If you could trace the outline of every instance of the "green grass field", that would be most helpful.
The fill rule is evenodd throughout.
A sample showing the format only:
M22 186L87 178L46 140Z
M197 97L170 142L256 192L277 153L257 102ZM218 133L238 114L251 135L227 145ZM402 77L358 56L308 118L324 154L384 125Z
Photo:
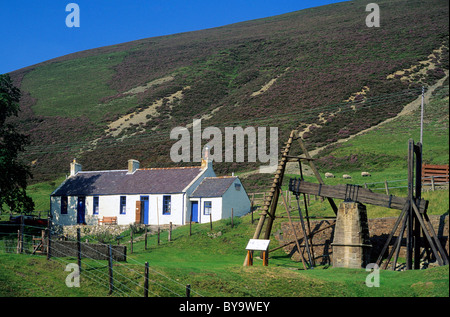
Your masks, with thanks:
M366 282L369 273L362 269L337 269L330 267L319 266L312 270L303 271L301 263L291 261L289 257L281 250L271 253L268 267L262 266L262 261L255 259L253 267L242 266L246 254L245 247L256 225L256 221L252 226L249 215L237 220L233 229L228 219L214 223L212 232L208 224L194 224L191 237L187 225L173 230L171 243L167 241L167 232L161 233L161 244L157 245L157 235L150 236L148 243L148 249L144 251L144 244L142 240L133 244L133 254L128 254L127 262L114 262L114 279L115 289L112 296L143 296L144 270L144 262L150 262L150 296L176 297L185 295L185 285L191 285L192 297L410 297L423 296L444 297L449 295L449 270L447 266L418 271L380 271L379 280L379 287L367 287ZM64 269L68 263L77 263L76 258L61 258L48 261L42 256L20 255L0 252L0 296L108 296L108 273L107 262L83 259L80 287L68 288L65 283L68 273ZM135 239L143 233L135 232Z

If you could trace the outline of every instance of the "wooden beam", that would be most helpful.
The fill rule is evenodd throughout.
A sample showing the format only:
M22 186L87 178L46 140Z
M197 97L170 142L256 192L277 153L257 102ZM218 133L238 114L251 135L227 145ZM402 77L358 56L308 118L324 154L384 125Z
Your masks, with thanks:
M296 194L302 193L320 196L328 198L342 199L345 200L350 198L354 201L366 204L370 204L395 209L402 210L408 199L391 195L388 196L384 194L376 193L364 188L353 186L351 190L348 190L350 186L344 185L329 185L312 183L295 179L291 179L289 189ZM425 212L429 202L425 200L420 200L420 202L417 206L421 213Z
M332 223L322 228L317 230L310 233L307 238L310 238L316 234L321 232L335 225L335 222ZM285 243L281 245L270 250L268 251L271 252L287 246L296 242L296 240L292 240L292 241ZM304 237L302 237L298 239L298 243L299 241L300 243L303 241Z
M287 214L289 218L289 222L290 226L295 238L295 242L302 261L303 267L306 271L307 268L305 262L306 261L301 250L298 240L295 228L294 228L290 215L290 211L288 206L283 195L282 196L281 188L279 188L280 193L286 208ZM304 230L303 232L303 236L306 236L306 232ZM304 240L307 241L307 239ZM311 261L310 264L311 266Z
M301 160L311 161L316 160L316 159L309 157L301 157L299 156L285 155L284 154L281 156L286 158L293 159L296 163L296 161Z
M312 158L306 148L301 138L299 136L298 140L301 150L302 148L303 153L308 160L309 158L309 164L316 178L320 184L324 184L324 182L313 161L311 160ZM337 215L338 208L337 207L332 198L328 197L327 198L327 199L335 214Z

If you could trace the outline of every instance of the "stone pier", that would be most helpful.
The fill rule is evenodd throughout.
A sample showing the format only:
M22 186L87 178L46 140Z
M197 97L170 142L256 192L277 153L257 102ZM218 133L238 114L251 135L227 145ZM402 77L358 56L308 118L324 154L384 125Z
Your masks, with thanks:
M332 247L333 251L332 262L333 267L358 268L364 268L369 263L371 246L368 226L367 213L365 205L354 202L343 202L340 205L338 210Z

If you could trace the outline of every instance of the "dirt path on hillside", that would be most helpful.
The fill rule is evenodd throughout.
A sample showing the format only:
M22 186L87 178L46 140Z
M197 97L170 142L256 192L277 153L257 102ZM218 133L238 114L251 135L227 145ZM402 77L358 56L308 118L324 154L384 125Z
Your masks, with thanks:
M417 99L407 104L397 115L367 129L361 131L344 139L340 139L335 142L326 145L322 147L309 150L309 154L313 157L317 155L321 151L327 147L333 145L343 143L349 141L355 137L361 135L378 128L398 118L403 116L408 115L420 109L421 105L422 96L420 95ZM450 74L447 70L444 77L428 88L424 95L424 101L425 107L430 101L431 97L433 93L437 88L441 87ZM293 174L299 174L298 163L287 163L286 168L286 173ZM307 164L302 165L304 175L312 176L313 174L311 170ZM250 175L259 173L259 169L240 174L240 177L246 177Z
M350 140L359 135L366 133L375 129L398 118L412 113L415 111L419 110L421 106L422 96L420 95L419 97L404 107L403 110L394 117L387 119L384 121L367 129L361 131L347 138L339 140L333 143L327 145L323 147L317 148L309 152L312 157L313 157L319 153L322 150L328 146L332 145L346 142ZM428 104L433 93L437 88L441 87L450 74L447 70L445 73L446 75L435 84L431 86L427 90L424 95L424 105Z

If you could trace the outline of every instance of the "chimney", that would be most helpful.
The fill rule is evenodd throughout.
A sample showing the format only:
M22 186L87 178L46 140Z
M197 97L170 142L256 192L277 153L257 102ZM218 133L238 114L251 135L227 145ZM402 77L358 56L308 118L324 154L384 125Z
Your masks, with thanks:
M203 169L212 168L212 159L210 158L209 147L206 145L204 148L204 153L201 162L201 168Z
M74 157L73 162L70 163L70 177L75 176L78 172L82 170L82 165L76 162L76 157L75 159Z
M138 168L139 170L140 165L139 161L133 159L129 159L131 160L128 160L128 170L127 174L133 174Z

